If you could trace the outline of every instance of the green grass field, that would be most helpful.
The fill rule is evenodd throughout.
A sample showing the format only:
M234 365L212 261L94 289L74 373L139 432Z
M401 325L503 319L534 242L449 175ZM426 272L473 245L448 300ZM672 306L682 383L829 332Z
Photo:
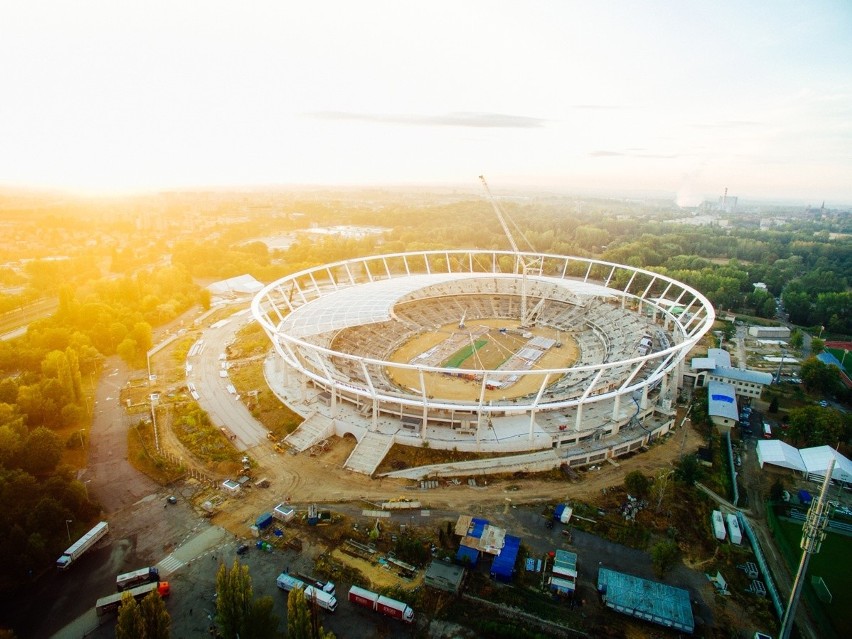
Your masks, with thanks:
M463 362L469 358L478 350L488 344L488 339L481 339L460 349L447 359L443 366L447 368L459 368Z
M826 350L836 357L838 361L842 363L843 367L847 374L852 373L852 355L845 354L843 349L830 348L826 348Z
M833 597L832 604L819 604L831 623L838 637L848 636L848 629L852 627L852 538L835 533L829 533L822 545L820 552L812 556L809 564L804 587L811 594L810 601L816 601L815 591L811 585L811 577L815 575L823 578ZM787 545L793 552L797 562L801 555L800 543L803 525L791 522L778 520L778 534L783 537ZM795 573L798 563L790 568Z

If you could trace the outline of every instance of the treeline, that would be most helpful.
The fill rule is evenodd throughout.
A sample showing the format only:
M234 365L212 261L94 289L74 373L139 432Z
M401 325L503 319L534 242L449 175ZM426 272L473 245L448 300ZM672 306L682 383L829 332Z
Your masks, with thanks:
M152 344L152 327L173 319L193 305L206 299L184 268L167 266L138 272L134 275L96 279L75 290L67 284L59 292L59 307L54 316L33 322L21 338L0 342L0 498L0 579L5 585L37 573L49 565L67 545L66 519L75 522L75 528L81 529L97 515L98 507L89 501L85 486L74 479L74 471L61 464L64 449L84 447L84 435L92 415L91 393L95 376L99 374L105 356L117 354L134 366L144 366L146 353Z
M672 225L671 219L684 216L678 209L658 203L655 208L629 202L598 200L580 204L562 200L537 200L528 202L500 201L519 249L553 254L600 258L666 274L699 289L718 308L772 319L777 313L776 298L781 297L792 322L804 326L823 326L831 334L852 335L852 293L848 291L852 269L852 240L846 235L852 231L843 215L820 221L789 215L782 227L762 230L755 216L732 216L727 226ZM356 241L330 236L315 244L303 238L281 253L269 257L282 263L286 273L328 262L367 254L450 248L510 249L509 243L491 207L483 200L462 200L431 205L388 204L368 210L362 205L321 210L325 224L363 224L388 228L385 234ZM836 237L829 234L829 230L842 232ZM753 286L760 281L766 288Z

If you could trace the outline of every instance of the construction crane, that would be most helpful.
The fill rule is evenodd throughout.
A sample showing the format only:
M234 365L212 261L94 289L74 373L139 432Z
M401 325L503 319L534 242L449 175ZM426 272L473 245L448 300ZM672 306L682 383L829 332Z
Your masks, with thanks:
M491 192L484 175L479 176L493 209L514 253L522 271L521 303L520 316L521 326L527 326L531 318L530 316L538 311L541 307L541 303L534 308L532 313L528 315L527 310L527 280L529 271L536 266L535 262L528 262L522 255L507 223L504 215ZM540 271L540 264L535 270Z

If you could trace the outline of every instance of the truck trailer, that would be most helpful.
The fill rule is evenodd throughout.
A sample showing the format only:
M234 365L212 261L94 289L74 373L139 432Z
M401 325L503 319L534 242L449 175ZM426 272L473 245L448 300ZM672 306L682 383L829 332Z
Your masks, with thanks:
M170 586L168 582L153 582L130 589L126 591L137 601L139 601L152 592L156 592L163 598L167 597L170 593ZM124 593L117 593L98 599L96 603L96 612L99 617L116 611L119 607Z
M738 545L742 544L742 534L738 519L735 514L727 514L726 519L731 543Z
M307 583L333 596L336 596L336 591L335 584L331 581L324 581L310 575L303 573L297 573L298 577Z
M100 522L67 549L56 562L57 569L66 570L69 566L86 552L108 533L108 522Z
M404 603L378 594L356 586L351 586L348 597L349 601L373 610L390 617L401 620L407 623L412 623L414 618L414 611Z
M722 541L726 540L726 530L722 513L718 510L714 510L712 513L712 524L715 536L717 540Z
M295 589L302 589L307 603L316 602L318 606L330 612L335 612L337 605L337 600L333 595L317 588L311 585L307 585L302 581L286 573L281 573L276 580L277 586L288 593Z
M120 592L146 583L159 582L159 570L155 567L148 567L121 574L116 577L116 590Z

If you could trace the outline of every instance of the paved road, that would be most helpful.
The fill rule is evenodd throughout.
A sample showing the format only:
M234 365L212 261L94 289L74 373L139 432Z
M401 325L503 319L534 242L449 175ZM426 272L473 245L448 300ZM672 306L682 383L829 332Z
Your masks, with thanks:
M193 369L187 374L187 381L194 383L199 396L198 403L210 416L216 425L226 427L236 438L234 442L236 448L242 451L255 446L266 440L266 431L234 393L229 392L230 378L222 375L225 371L221 366L227 361L222 359L227 347L233 340L236 332L254 318L247 310L238 312L227 320L218 322L203 332L203 349L195 356L188 359Z

